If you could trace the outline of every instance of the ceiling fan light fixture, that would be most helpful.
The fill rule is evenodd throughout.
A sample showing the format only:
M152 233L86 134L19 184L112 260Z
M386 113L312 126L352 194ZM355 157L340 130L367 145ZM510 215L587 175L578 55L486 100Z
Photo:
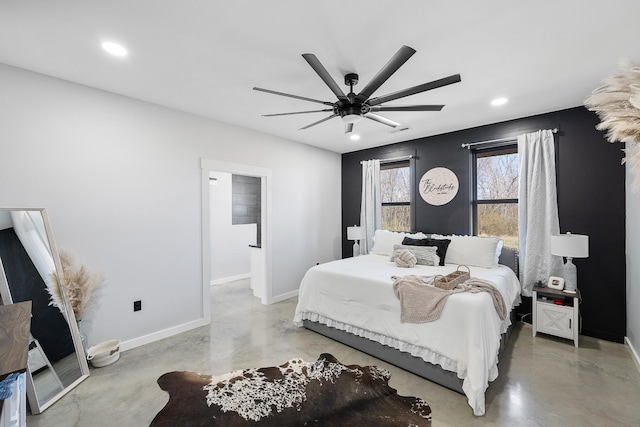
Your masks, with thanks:
M359 122L362 118L363 117L357 114L348 114L343 116L342 115L342 120L346 123L351 123L351 124Z
M119 44L112 42L103 42L101 45L104 50L108 53L114 56L120 57L124 57L128 55L128 53L127 49L123 46Z
M507 103L508 101L509 100L505 97L500 97L491 101L491 105L494 106L501 106Z

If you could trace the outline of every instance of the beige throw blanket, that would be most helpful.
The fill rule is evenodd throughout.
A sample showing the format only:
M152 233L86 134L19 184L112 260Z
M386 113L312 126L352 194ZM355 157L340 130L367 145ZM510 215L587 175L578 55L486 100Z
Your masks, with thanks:
M474 293L487 292L491 295L497 313L501 319L505 319L507 310L502 296L496 287L490 282L472 277L452 290L443 290L432 285L435 276L422 276L409 275L401 277L392 276L394 293L399 298L401 306L401 323L424 323L434 321L440 318L443 309L449 296L455 293L468 292Z

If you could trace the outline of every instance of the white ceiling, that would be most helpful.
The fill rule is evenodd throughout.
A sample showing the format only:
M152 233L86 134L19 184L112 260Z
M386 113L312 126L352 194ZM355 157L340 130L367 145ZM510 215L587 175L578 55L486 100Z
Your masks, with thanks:
M18 67L342 153L581 105L590 92L626 57L640 63L640 0L543 0L524 2L509 0L462 1L380 0L322 1L282 0L132 0L0 0L0 62ZM348 140L339 117L305 130L297 129L325 117L326 113L264 118L261 114L319 109L319 104L253 91L253 86L334 102L335 96L300 55L313 52L342 88L347 71L361 75L356 94L404 44L418 52L373 95L378 96L460 72L463 82L388 103L393 105L447 104L441 112L397 112L380 114L411 128L394 134L387 126L368 120L356 124L355 131L363 136L358 143ZM107 56L99 47L103 40L119 41L131 51L123 60ZM510 99L504 107L491 107L488 102L501 95Z

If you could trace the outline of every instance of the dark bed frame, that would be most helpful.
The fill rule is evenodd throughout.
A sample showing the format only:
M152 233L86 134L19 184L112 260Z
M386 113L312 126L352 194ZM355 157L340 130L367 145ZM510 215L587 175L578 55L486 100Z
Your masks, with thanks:
M320 323L307 320L303 320L304 327L315 332L323 335L382 360L457 392L463 394L462 385L463 380L458 378L455 372L445 370L438 365L432 364L410 354L379 343L366 338L354 335L345 331L330 327ZM518 254L516 250L509 248L503 248L498 262L509 267L518 275ZM499 358L509 339L515 319L515 311L511 309L511 325L506 332L502 334L499 352Z

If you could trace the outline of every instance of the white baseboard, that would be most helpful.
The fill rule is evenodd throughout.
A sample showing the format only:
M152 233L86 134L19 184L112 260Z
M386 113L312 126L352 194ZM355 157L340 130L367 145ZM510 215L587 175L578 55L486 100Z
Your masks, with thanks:
M251 277L251 273L246 273L244 274L243 274L216 279L210 281L210 285L216 285L220 284L234 281L249 278Z
M625 342L627 345L631 354L632 358L633 359L638 370L640 371L640 357L638 353L629 340L628 337L625 337Z
M194 321L186 323L173 327L156 332L130 340L121 342L120 347L121 351L125 351L163 339L203 326L209 325L209 322L204 319L199 319Z
M199 319L166 329L133 339L121 342L120 347L122 352L144 345L188 331L199 327L208 325L210 323L204 319ZM298 289L287 293L272 297L267 302L267 304L271 304L286 300L298 296ZM236 276L236 278L231 278L219 279L221 284L228 281L239 280L245 278L250 277L250 273L246 275ZM214 284L214 280L210 283Z
M298 295L298 290L296 290L287 293L272 297L272 298L268 299L267 304L271 304L286 300L292 298L299 296Z

